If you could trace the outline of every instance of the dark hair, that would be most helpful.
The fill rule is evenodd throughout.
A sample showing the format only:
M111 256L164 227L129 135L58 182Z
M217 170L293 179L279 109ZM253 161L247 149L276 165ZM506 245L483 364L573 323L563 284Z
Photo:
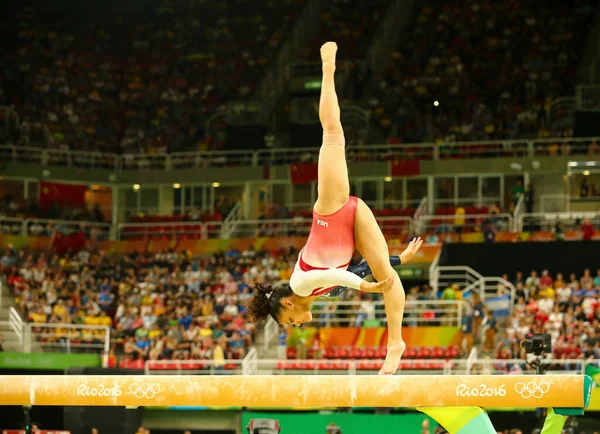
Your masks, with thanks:
M251 298L248 303L246 311L251 320L255 323L265 320L270 314L275 321L279 323L278 319L282 309L281 299L293 295L293 292L288 281L280 281L271 286L266 287L255 281L254 291Z

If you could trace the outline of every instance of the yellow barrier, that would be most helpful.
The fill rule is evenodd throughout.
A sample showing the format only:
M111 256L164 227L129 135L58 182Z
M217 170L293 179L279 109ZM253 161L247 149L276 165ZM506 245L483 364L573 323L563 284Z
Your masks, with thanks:
M147 406L218 406L289 407L435 407L457 406L504 407L583 407L584 377L558 375L536 376L415 376L409 375L387 376L224 376L0 376L0 405Z

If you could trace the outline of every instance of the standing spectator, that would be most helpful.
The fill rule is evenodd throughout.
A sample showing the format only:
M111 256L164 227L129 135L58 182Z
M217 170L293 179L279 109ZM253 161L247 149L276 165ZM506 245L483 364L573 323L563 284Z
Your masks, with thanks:
M518 179L515 186L512 189L512 200L515 205L516 205L519 200L523 195L524 197L524 192L523 181L520 179Z
M524 194L524 200L526 213L531 214L533 213L534 205L534 189L532 184L528 183L527 187Z
M488 310L482 325L484 332L484 351L493 351L495 347L495 340L497 329L497 323L492 310Z
M287 359L287 340L288 334L286 329L282 326L280 326L279 331L279 335L277 349L278 358L279 360L283 360Z
M581 225L582 239L586 241L592 240L594 233L594 227L591 223L588 217L585 217Z
M496 238L496 233L494 230L493 226L488 222L487 221L484 225L483 232L484 242L487 243L494 243Z
M584 176L581 181L580 186L580 198L585 198L589 196L591 192L591 190L588 183L588 177Z

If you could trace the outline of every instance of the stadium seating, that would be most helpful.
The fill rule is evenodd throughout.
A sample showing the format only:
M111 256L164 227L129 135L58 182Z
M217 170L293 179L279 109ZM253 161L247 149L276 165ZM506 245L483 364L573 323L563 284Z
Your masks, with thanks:
M428 1L420 3L421 8L408 36L402 35L401 44L392 55L392 64L384 81L370 90L368 99L374 102L373 120L383 139L394 138L406 143L498 139L526 137L571 135L568 124L548 122L549 103L556 98L573 95L577 69L585 45L586 29L590 24L594 1L581 1L574 7L558 0L548 1L537 0L523 3L505 1L475 4L467 1L451 2ZM456 159L472 155L453 148Z
M225 2L187 2L175 5L167 0L161 0L152 7L140 4L123 9L120 17L107 16L102 4L85 6L69 4L54 5L52 10L43 2L36 2L32 8L16 4L14 14L5 14L4 27L19 37L4 39L2 43L3 94L0 103L15 106L25 122L23 134L29 136L25 142L62 149L98 150L128 153L141 151L158 153L189 148L196 150L198 143L206 144L204 126L213 113L225 111L226 101L248 99L262 77L262 72L277 52L303 5L303 1L289 0L258 2L247 0L233 0ZM218 143L218 137L207 140ZM84 18L85 26L77 25Z

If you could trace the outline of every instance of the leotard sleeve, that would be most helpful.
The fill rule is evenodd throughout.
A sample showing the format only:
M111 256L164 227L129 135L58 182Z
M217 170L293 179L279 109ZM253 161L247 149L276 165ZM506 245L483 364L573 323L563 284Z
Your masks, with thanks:
M313 295L314 289L342 286L360 290L361 284L363 279L351 272L340 269L329 269L327 270L318 270L304 271L296 270L293 274L290 280L290 286L296 295L305 296Z

